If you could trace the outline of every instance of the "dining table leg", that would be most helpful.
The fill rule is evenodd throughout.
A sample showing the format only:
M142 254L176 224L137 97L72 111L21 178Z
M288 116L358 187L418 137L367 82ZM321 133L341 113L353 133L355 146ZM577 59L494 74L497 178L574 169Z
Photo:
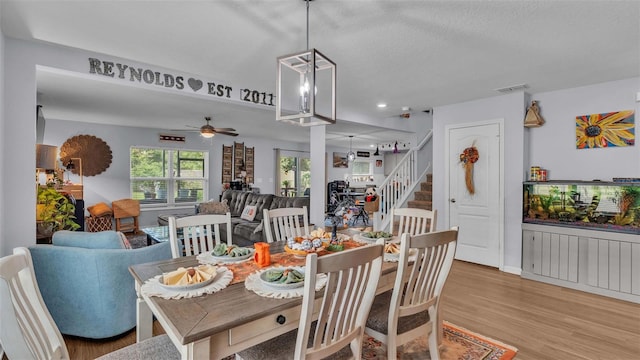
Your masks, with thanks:
M153 314L151 310L143 298L138 298L136 302L136 341L140 342L153 336Z
M210 337L205 338L189 344L185 345L187 351L182 351L182 360L191 360L206 359L210 359L211 341Z

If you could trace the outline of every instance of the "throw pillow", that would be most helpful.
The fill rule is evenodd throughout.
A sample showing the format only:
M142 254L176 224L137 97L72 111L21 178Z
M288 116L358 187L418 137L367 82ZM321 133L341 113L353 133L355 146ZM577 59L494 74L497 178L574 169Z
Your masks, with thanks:
M240 217L243 219L250 221L253 221L256 215L257 206L246 205Z
M199 206L199 214L225 214L230 211L230 209L227 203L226 199L221 202L212 201L201 203Z
M100 202L100 203L88 207L87 209L91 216L95 217L99 217L103 216L112 215L113 213L112 209L105 203L104 202Z
M121 242L124 249L132 249L132 247L130 243L125 234L119 231L117 232L120 237Z

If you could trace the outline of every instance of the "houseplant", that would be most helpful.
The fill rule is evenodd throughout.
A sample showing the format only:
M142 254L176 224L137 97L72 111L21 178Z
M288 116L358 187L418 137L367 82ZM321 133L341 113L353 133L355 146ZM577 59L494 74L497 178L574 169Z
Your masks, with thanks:
M68 198L51 186L38 186L37 207L38 232L42 234L50 234L59 230L76 230L81 226L74 222L75 216L75 206Z

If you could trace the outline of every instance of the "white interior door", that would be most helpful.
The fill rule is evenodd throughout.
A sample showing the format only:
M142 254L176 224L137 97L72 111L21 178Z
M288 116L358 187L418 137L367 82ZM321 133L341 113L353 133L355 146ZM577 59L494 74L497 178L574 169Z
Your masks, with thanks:
M453 126L447 128L448 152L448 188L449 226L459 226L458 245L455 258L462 260L494 267L502 267L503 208L502 145L501 137L502 119L488 122ZM475 192L471 194L467 187L465 177L465 168L460 160L460 156L467 147L475 146L479 155L478 159L473 166L472 178Z

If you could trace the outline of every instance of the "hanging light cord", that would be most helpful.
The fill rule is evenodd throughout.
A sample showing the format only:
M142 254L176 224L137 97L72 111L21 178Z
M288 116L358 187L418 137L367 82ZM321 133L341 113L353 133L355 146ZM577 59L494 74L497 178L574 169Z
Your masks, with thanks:
M308 51L309 49L309 0L306 0L306 47Z

